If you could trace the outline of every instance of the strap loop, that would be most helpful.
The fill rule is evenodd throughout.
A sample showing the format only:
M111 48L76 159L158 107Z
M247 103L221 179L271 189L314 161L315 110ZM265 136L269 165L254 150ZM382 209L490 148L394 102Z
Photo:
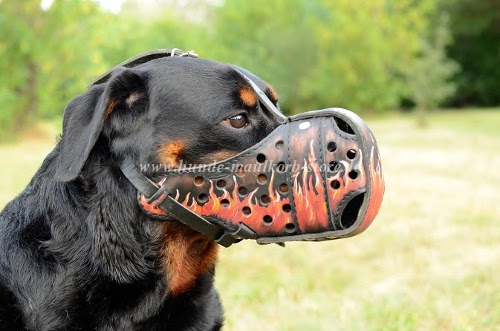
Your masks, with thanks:
M214 240L221 245L225 247L229 247L232 243L239 242L244 239L255 239L255 233L243 223L239 223L237 230L230 232L226 229L222 235L218 239Z

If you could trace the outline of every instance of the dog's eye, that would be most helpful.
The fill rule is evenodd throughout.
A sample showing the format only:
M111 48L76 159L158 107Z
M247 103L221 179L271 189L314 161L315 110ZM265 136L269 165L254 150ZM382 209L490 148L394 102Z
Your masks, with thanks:
M245 127L247 124L248 126L248 119L246 115L244 114L239 114L229 118L227 121L229 125L237 129Z

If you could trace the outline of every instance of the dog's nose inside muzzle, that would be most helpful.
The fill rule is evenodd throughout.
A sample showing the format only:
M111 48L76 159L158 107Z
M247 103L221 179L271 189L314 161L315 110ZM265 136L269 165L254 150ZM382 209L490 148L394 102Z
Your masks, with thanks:
M382 199L384 188L380 159L376 141L368 127L356 114L343 109L334 108L304 113L289 118L258 144L229 159L209 165L180 169L152 177L168 195L189 211L231 232L244 228L247 236L256 239L260 244L296 240L325 240L351 236L361 232L369 226L378 212ZM168 216L168 210L160 209L153 198L148 199L142 194L139 203L151 215Z

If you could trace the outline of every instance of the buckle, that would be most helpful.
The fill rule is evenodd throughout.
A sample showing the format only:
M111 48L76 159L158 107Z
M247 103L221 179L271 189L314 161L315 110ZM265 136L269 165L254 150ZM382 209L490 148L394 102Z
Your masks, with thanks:
M171 51L170 57L187 57L198 58L198 54L193 50L192 50L185 52L177 48L173 48Z

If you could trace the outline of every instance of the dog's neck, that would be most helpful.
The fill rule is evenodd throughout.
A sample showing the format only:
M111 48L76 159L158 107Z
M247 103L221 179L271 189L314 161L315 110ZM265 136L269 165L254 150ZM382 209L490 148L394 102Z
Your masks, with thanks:
M206 236L195 231L185 225L178 222L168 222L162 222L157 224L157 228L162 237L160 249L161 262L164 274L166 275L170 293L175 297L191 289L202 276L213 273L217 257L219 245Z
M40 192L40 200L46 190L59 190L63 192L64 201L43 201L43 210L64 210L65 215L59 215L53 218L56 224L49 226L64 227L64 222L75 222L82 219L86 220L85 224L78 224L73 228L80 229L78 234L62 234L60 238L86 237L85 241L92 243L87 256L98 269L118 283L128 283L141 280L150 272L162 274L165 286L165 292L175 297L196 286L197 280L212 273L217 257L218 245L209 238L178 222L154 220L145 215L139 207L137 201L137 191L110 159L107 151L96 149L89 157L89 162L93 163L93 168L84 168L78 179L67 183L60 183L53 180L46 180L42 183L36 183ZM48 156L46 162L57 162L57 152ZM65 259L75 259L71 250L63 253ZM71 243L72 246L83 245L84 240ZM51 167L42 167L41 171L50 171ZM75 246L74 252L82 249Z

